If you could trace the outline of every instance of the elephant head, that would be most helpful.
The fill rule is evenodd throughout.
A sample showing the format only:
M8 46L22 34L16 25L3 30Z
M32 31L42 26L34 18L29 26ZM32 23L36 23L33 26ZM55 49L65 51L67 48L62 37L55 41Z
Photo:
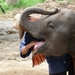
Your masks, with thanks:
M40 53L46 56L49 55L56 56L60 56L64 54L69 51L71 51L72 47L74 44L75 43L70 41L74 41L71 39L75 36L73 36L75 32L75 11L68 9L61 9L60 11L56 9L52 11L47 11L40 8L36 8L30 7L32 8L28 8L23 11L20 18L20 22L23 28L24 28L34 37L39 39L43 39L42 43L43 42L40 46L41 41L39 44L38 42L38 47L36 49L34 54L38 54ZM30 22L28 19L28 16L31 14L34 13L47 15L42 18L34 22ZM75 46L74 47L75 49Z

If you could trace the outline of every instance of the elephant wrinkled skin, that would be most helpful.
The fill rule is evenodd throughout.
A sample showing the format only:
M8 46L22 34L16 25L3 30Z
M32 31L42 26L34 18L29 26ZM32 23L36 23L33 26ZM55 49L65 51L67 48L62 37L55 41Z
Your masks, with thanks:
M64 9L58 10L56 9L52 11L51 10L49 11L44 10L40 8L36 8L30 7L32 8L28 8L23 11L21 15L20 22L22 26L23 27L33 36L36 38L45 40L43 41L44 43L39 47L36 49L34 54L38 54L40 53L45 55L45 56L49 55L56 56L60 56L66 53L67 52L72 52L70 53L74 52L73 53L75 52L74 48L75 50L75 34L74 36L75 32L75 11L70 9ZM30 22L28 19L28 16L31 14L34 13L47 15L42 18L34 22Z

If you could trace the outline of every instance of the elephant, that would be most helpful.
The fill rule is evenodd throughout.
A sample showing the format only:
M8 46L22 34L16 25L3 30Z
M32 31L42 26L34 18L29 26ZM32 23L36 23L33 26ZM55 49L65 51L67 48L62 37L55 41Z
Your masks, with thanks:
M38 44L33 47L36 47L37 45L36 51L35 49L34 55L37 54L42 54L46 56L49 55L56 56L60 56L66 53L68 53L72 55L74 63L74 69L75 67L75 20L74 22L75 18L75 10L69 9L62 9L60 10L56 9L52 11L51 10L49 11L44 10L40 8L35 8L31 7L27 8L22 12L20 19L20 26L18 27L23 28L19 30L22 32L19 32L23 34L19 37L22 38L24 31L23 32L24 28L34 37L38 39L42 39L44 41L38 42ZM40 14L44 14L45 16L38 20L34 22L29 21L28 18L29 15L33 13Z
M60 9L56 9L48 11L41 8L35 7L29 7L25 9L24 10L21 15L20 20L21 27L26 29L32 36L38 39L42 39L42 41L40 42L38 42L38 46L35 51L34 54L34 55L37 54L42 54L46 56L50 55L55 56L60 56L66 53L69 53L75 57L74 55L75 53L75 10L68 9L64 8L59 10ZM29 21L28 18L29 15L33 13L40 14L46 15L45 16L38 20L34 22Z

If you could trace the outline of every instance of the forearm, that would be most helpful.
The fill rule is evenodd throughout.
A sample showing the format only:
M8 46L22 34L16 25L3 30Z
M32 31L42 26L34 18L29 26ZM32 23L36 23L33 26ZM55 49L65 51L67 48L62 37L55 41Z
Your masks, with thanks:
M21 51L22 56L23 55L27 53L30 48L29 45L27 45L23 47Z
M23 55L27 53L30 49L31 48L38 42L33 41L27 45L22 47L21 54Z

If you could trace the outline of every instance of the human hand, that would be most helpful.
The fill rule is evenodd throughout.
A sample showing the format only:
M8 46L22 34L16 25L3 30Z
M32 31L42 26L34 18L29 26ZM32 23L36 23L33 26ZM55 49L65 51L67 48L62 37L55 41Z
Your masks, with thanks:
M40 19L41 17L41 15L36 15L38 16L33 17L35 16L29 16L28 19L32 22L33 22Z
M35 41L30 42L27 46L29 48L30 48L37 44L37 42Z
M37 42L33 41L31 42L22 48L21 53L23 55L27 53L30 48L34 46Z

